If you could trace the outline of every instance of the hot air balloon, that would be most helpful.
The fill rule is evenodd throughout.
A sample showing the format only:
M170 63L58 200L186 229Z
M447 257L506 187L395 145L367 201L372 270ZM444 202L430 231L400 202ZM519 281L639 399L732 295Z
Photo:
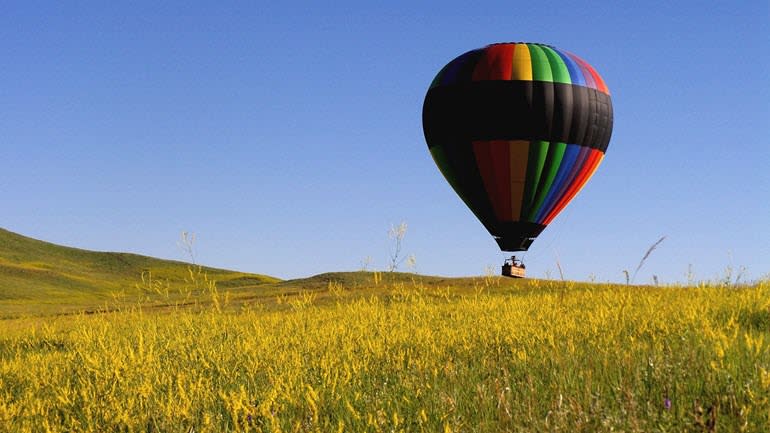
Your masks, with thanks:
M613 121L613 109L608 89L604 81L591 65L577 56L549 45L534 43L497 43L462 54L443 67L431 83L423 104L423 126L425 138L432 157L446 180L494 238L502 251L526 251L535 239L583 187L602 161L610 139ZM509 269L519 268L523 277L523 266L515 260L505 262Z

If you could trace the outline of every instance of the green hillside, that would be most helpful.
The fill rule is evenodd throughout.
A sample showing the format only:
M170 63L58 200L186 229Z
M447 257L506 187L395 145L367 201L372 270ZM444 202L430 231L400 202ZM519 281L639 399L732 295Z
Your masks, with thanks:
M158 259L134 254L107 252L97 252L62 246L26 237L0 228L0 317L29 313L55 313L91 308L112 300L117 296L127 302L152 294L152 290L167 288L173 291L201 285L202 276L215 281L218 289L234 289L249 288L268 283L276 283L281 280L269 276L204 267L198 268L182 262Z

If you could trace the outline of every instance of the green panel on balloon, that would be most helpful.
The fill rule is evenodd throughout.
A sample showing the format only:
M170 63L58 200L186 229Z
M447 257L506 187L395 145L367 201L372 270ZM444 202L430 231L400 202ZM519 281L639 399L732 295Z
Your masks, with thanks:
M529 210L527 217L527 221L534 222L538 211L542 205L549 191L557 173L566 149L566 143L560 142L550 143L548 153L544 167L544 176L541 176L540 182L537 188L537 194L533 205Z
M569 84L571 84L571 81L568 68L561 57L552 49L546 46L542 46L541 48L548 58L551 69L554 82Z
M532 70L533 80L551 82L553 79L550 63L545 53L541 47L535 44L528 44L532 63Z
M530 208L535 199L538 185L542 174L547 155L549 142L545 141L532 141L529 147L528 162L526 178L526 183L524 195L524 200L520 219L526 219Z

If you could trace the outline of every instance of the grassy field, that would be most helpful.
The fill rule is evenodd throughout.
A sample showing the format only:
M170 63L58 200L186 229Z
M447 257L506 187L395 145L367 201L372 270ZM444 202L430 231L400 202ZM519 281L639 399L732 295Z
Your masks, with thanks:
M286 281L135 256L67 249L0 231L0 341L0 432L365 432L623 431L628 432L770 432L770 281L736 287L728 282L685 287L660 287L504 279L498 277L446 278L394 273L330 273L299 280ZM20 268L49 268L49 274L30 271L31 277L17 277ZM73 288L40 275L70 278Z
M305 281L308 289L250 298L211 292L186 306L164 308L121 305L120 310L101 314L7 319L0 321L0 431L19 432L68 431L171 431L176 432L289 431L470 431L769 431L770 422L770 284L765 282L749 287L643 287L501 280L496 277L452 281L403 275L332 274Z

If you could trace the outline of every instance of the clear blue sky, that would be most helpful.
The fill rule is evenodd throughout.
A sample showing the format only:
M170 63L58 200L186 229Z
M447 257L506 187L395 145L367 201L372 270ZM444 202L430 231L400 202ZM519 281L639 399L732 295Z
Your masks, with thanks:
M668 237L639 272L637 282L650 282L654 273L664 282L684 281L690 264L697 279L717 279L729 267L747 267L745 278L757 278L770 272L770 10L765 0L738 2L468 2L242 2L2 2L0 10L0 227L53 242L95 250L124 251L175 259L185 258L176 243L181 230L196 232L199 263L290 278L330 271L359 269L368 255L374 269L387 266L389 225L408 222L403 252L414 254L420 274L481 275L490 264L497 271L504 257L491 237L445 182L427 151L421 128L421 106L429 83L442 66L460 53L497 41L545 42L581 55L603 75L613 95L615 128L605 161L584 190L535 242L526 257L530 275L557 277L557 259L568 279L622 281L622 269L634 270L645 250L663 234Z

